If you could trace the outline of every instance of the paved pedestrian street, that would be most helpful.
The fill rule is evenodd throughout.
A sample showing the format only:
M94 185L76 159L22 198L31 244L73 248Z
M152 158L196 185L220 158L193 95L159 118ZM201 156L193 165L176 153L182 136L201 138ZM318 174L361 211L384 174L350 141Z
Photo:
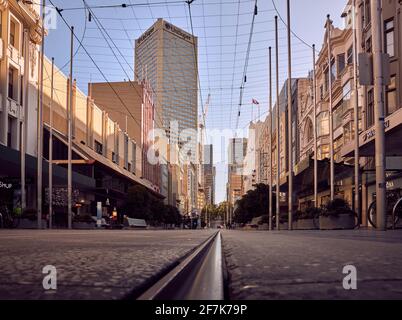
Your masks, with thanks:
M367 230L339 231L283 231L279 232L257 231L235 231L223 230L221 234L228 299L238 300L249 299L267 300L298 299L402 299L402 231L392 231L384 233ZM134 231L121 231L95 230L89 231L45 230L0 230L0 299L112 299L135 298L197 247L211 237L218 230ZM57 290L45 290L42 283L50 271L42 272L45 266L55 266L57 273ZM344 266L356 268L356 290L345 290L343 279L351 274L344 270Z
M176 263L178 259L184 256L212 235L214 231L109 231L105 230L95 231L70 231L66 230L38 231L15 230L11 231L0 230L0 299L121 299L155 279L162 272ZM55 266L57 271L57 290L44 290L42 282L46 274L42 274L42 268L48 265Z
M367 230L353 230L349 231L307 231L255 232L227 231L223 232L223 245L227 267L230 277L229 286L230 298L235 299L402 299L402 232L398 231L385 233ZM357 290L344 290L343 285L343 278L347 275L342 273L343 268L348 265L356 266L357 275Z

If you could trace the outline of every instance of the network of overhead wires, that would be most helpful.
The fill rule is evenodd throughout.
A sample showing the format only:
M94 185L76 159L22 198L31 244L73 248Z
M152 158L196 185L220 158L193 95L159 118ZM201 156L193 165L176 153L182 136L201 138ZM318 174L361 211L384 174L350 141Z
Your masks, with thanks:
M190 96L197 95L199 114L206 128L215 129L244 129L251 121L262 120L267 115L268 103L268 47L274 44L274 16L278 15L283 23L279 27L280 56L279 61L279 83L283 84L287 77L286 34L286 24L281 15L275 2L251 0L189 0L149 0L121 2L121 0L106 1L75 0L68 3L60 0L47 0L48 6L55 9L59 16L61 22L55 32L51 31L50 36L67 38L71 25L76 25L74 64L74 75L80 88L85 92L89 82L112 82L125 80L131 84L140 77L135 68L135 41L159 18L163 18L178 27L197 37L198 43L191 55L196 55L198 62L196 66L197 74L197 85L188 87L184 92L175 86L175 81L162 93L177 92ZM292 68L294 77L306 77L312 66L311 46L292 30ZM68 72L69 58L64 52L68 52L68 41L64 41L67 46L51 50L61 71ZM252 111L251 103L252 99L258 100L262 111L259 119ZM204 118L204 102L211 95L208 116ZM185 64L182 64L180 74L175 73L175 77L186 76ZM116 90L110 85L115 94L127 111L129 111ZM154 99L158 102L158 90L154 89ZM185 61L187 55L182 53L177 56ZM159 52L156 58L163 56L165 52ZM156 117L162 121L162 115L156 113ZM166 68L172 67L167 63Z

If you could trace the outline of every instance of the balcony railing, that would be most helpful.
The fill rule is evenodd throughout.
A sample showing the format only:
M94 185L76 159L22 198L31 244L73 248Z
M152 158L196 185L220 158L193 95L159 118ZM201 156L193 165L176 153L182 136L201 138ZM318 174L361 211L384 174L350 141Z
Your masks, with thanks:
M14 100L10 98L7 98L7 107L8 113L12 116L16 118L21 119L23 115L22 110L22 108L20 104Z
M10 45L8 47L8 57L15 63L20 66L20 70L24 70L24 59L20 53L18 49Z

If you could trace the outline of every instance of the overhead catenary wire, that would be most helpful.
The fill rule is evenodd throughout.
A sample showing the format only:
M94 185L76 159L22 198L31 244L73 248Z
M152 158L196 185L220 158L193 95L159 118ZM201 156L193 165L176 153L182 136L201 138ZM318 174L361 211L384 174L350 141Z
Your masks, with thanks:
M243 102L243 100L244 88L247 81L247 71L250 53L251 47L254 28L255 17L256 17L258 13L257 0L255 0L254 12L253 13L251 27L249 39L246 56L246 60L245 61L243 74L242 81L240 88L240 94L239 101L238 114L236 122L236 131L237 131L241 114L241 109Z
M85 51L92 62L97 68L99 72L112 90L118 99L127 111L136 124L141 128L141 125L126 105L118 93L113 86L109 81L95 61L85 47L86 46L81 46L84 51ZM63 15L59 11L59 15L70 31L71 31L71 27L65 19ZM75 39L80 43L82 42L80 40L75 33L72 33ZM53 0L49 0L49 2L53 5L54 5L52 1Z
M124 61L131 69L135 74L134 70L128 62L125 57L122 53L119 48L110 36L109 34L100 22L97 17L94 13L92 9L86 4L85 0L83 0L84 3L87 8L92 15L96 24L99 28L100 31L113 54L120 66L123 71L127 77L127 79L130 84L136 91L140 98L142 99L141 95L131 80L125 69L121 63L121 62L115 53L112 47L106 38L105 35L109 38L113 45L116 49L121 57ZM155 115L160 116L157 112L156 108L155 111ZM140 127L141 129L141 124Z

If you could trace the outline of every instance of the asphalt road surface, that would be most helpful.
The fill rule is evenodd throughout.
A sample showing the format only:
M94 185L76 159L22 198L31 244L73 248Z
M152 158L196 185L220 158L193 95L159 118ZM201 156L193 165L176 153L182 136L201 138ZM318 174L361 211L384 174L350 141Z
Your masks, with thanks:
M222 232L224 254L229 275L229 298L234 299L256 299L260 300L273 299L402 299L402 232L398 231L382 233L368 230L352 230L350 231L326 231L260 232L226 231ZM345 290L343 286L343 278L348 275L343 273L343 268L348 265L355 265L357 276L357 290Z
M59 230L47 231L25 230L0 230L0 299L121 299L140 290L156 279L165 271L171 267L180 259L206 240L216 231L120 231L110 231L106 230L92 231L77 231ZM42 274L42 270L47 264L56 267L57 275L57 290L44 290L42 282L46 274Z
M0 299L111 299L134 298L148 287L216 232L216 230L138 231L79 231L57 230L38 231L34 230L0 230ZM372 299L402 299L402 231L383 233L363 230L341 231L246 232L224 230L222 234L223 255L227 277L227 298L232 299ZM45 276L41 271L47 264L57 268L57 290L44 290L42 282ZM357 274L357 290L344 290L343 285L343 268L348 265L355 266Z

